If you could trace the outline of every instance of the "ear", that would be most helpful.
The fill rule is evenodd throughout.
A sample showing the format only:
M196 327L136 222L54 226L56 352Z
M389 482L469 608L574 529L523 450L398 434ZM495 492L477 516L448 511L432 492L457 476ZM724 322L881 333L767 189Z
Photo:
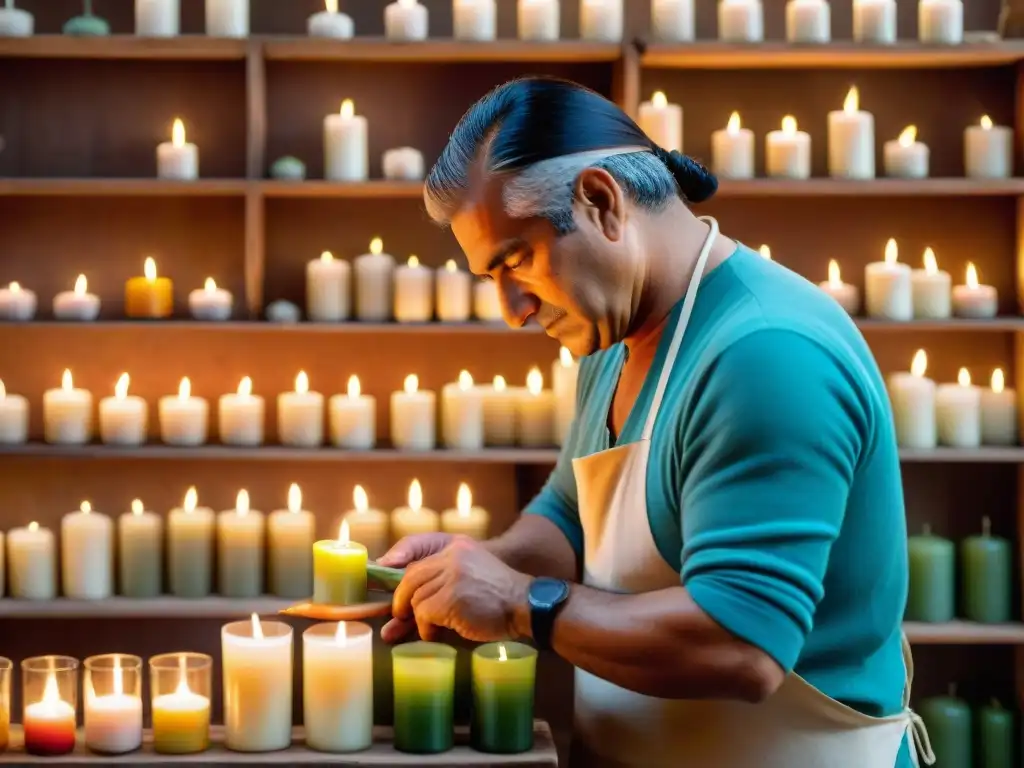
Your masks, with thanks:
M622 188L605 169L591 167L583 170L577 177L574 190L574 196L579 215L587 219L611 241L618 241L623 233L626 213L625 198Z

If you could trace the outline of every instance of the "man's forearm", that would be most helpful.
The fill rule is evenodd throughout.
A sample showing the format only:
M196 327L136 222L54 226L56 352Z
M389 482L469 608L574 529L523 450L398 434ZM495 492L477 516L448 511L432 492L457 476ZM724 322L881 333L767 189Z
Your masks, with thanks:
M573 584L569 598L555 621L552 642L553 649L570 663L629 690L661 698L762 700L780 685L785 674L767 654L727 632L699 608L681 586L653 592L626 595L611 593ZM518 636L531 636L529 607L521 604L513 618L513 628Z
M488 541L485 545L492 553L516 571L534 576L545 576L570 580L578 579L577 557L571 545L559 528L544 516L527 514L521 516L504 534Z

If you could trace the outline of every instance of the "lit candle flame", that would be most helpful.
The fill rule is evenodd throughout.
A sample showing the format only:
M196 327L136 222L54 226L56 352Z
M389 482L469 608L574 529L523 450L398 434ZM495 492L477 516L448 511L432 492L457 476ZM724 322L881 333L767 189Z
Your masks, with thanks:
M333 254L328 251L323 251L320 256L320 261L325 263L330 262L334 260Z
M116 696L122 696L124 693L123 678L123 672L120 660L120 656L114 656L113 673L113 694Z
M912 360L911 369L911 374L918 378L924 378L927 368L927 355L924 349L919 349L915 354Z
M357 375L354 374L349 377L347 385L347 396L351 399L358 399L361 395L360 381Z
M368 496L365 490L362 486L357 484L354 488L353 493L353 499L355 510L360 513L365 512L369 509L369 505Z
M256 613L251 613L252 635L253 639L264 639L264 636L260 620Z
M383 251L383 243L381 237L376 237L371 240L369 248L370 253L374 255L380 255Z
M560 365L564 368L570 368L574 363L571 353L567 347L561 346L559 353L559 359Z
M186 140L186 136L184 124L180 118L175 118L172 128L172 146L179 148L184 147Z
M406 8L410 8L417 5L417 0L398 0L399 5Z
M80 512L83 514L90 514L92 511L92 507L90 501L82 501L80 505Z
M244 376L241 380L237 389L237 393L239 396L246 397L251 396L253 387L251 378L248 376Z
M414 269L420 267L420 261L416 255L410 255L407 261L407 266Z
M843 111L848 114L855 113L859 110L859 92L856 86L852 86L844 100L843 107Z
M984 115L980 120L980 125L983 130L991 130L993 126L993 122L988 115Z
M933 249L929 247L925 249L923 256L923 263L926 274L930 275L934 275L938 273L937 261Z
M188 683L187 674L188 665L187 664L187 657L183 655L179 657L179 682L175 693L180 696L190 695L191 693Z
M1001 368L996 368L993 372L991 378L991 388L994 393L999 393L1003 392L1005 385L1005 381L1004 374Z
M178 394L179 400L188 400L191 396L191 385L189 377L183 377L179 385Z
M20 293L22 289L19 282L14 281L9 283L8 290L12 293Z
M535 396L540 395L543 389L543 376L539 368L534 367L529 371L527 378L527 389L530 395Z
M235 510L238 516L246 516L250 510L250 499L247 490L241 488L236 497L236 501Z
M122 373L115 385L115 398L118 400L123 400L127 397L130 380L128 373Z
M730 117L726 129L729 134L737 134L741 128L741 121L739 113L734 111Z
M287 502L287 507L290 513L296 514L302 511L302 493L300 488L297 483L292 483L289 487Z
M183 509L185 513L190 514L196 510L198 503L198 498L197 489L192 485L187 491L184 497L183 504Z
M466 370L462 370L459 375L458 380L458 386L461 391L468 391L472 389L474 385L473 376Z
M211 277L206 277L204 285L204 290L208 293L213 293L217 291L217 286L215 280Z
M415 374L409 374L404 381L404 390L406 394L413 394L417 392L419 383L418 378Z
M898 262L898 246L896 241L894 238L890 238L886 244L884 252L884 260L886 264L892 265Z
M910 147L915 143L917 135L917 128L913 124L905 128L899 135L897 140L899 145L903 147Z
M414 479L410 485L408 493L408 507L414 511L419 511L422 509L423 501L423 495L422 488L418 479Z
M347 644L347 623L339 620L335 635L335 643L343 646Z
M78 296L84 296L87 292L88 284L86 276L84 274L80 274L76 279L73 292Z
M960 368L958 375L958 384L962 387L967 387L971 386L971 378L969 372L967 368Z
M505 662L508 660L506 647L503 643L499 643L498 648L498 662Z
M144 511L144 507L143 502L139 499L134 499L131 503L131 511L133 515L137 516L141 516Z
M456 261L453 259L448 259L445 264L445 270L450 273L454 273L458 271L458 267Z
M977 270L975 266L972 262L968 262L966 269L966 283L969 289L977 289L979 286L979 279Z
M762 244L759 248L759 255L766 260L772 260L771 251L768 245Z
M656 109L662 109L666 107L668 102L666 94L661 91L656 91L652 96L651 102L653 107Z
M836 288L842 286L842 283L840 269L838 262L834 259L829 261L828 270L828 282L831 287Z
M341 103L340 114L343 119L350 119L355 115L354 102L350 99L346 99Z
M298 394L306 394L309 390L309 380L305 371L300 371L295 380L295 392Z
M782 120L781 127L783 134L790 136L794 135L797 131L798 126L795 117L786 115Z
M151 282L157 280L157 271L155 261L152 257L147 257L144 262L144 276L146 280Z
M325 8L326 12L330 14L334 14L338 13L338 0L325 0Z
M342 545L346 545L350 543L350 532L349 525L347 520L342 520L339 531L338 539L338 543Z
M55 673L52 670L47 676L41 701L42 704L53 706L61 702L60 693Z
M69 369L65 369L62 376L62 391L71 391L74 389L72 375Z
M6 388L2 380L0 380L0 400L6 399Z
M458 515L464 518L469 517L472 507L472 493L467 483L464 482L459 485L456 500L456 507Z
M28 530L32 532L38 531L40 526L37 521L33 521L28 524Z
M496 392L505 392L507 385L506 381L504 377L500 375L496 375L493 380L493 387Z

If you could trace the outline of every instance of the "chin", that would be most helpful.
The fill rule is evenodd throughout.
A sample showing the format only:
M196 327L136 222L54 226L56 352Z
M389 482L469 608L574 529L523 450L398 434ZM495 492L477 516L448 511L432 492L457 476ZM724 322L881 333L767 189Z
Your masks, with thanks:
M579 330L553 328L547 333L550 337L558 341L560 345L568 349L574 358L586 357L600 349L596 333Z

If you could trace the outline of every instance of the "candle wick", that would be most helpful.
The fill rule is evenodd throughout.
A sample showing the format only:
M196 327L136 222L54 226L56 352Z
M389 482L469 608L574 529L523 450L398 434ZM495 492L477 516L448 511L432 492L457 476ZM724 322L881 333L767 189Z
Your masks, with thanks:
M991 534L991 521L988 516L984 516L982 520L982 535L985 537L989 537Z
M957 691L957 687L956 683L950 683L948 687L948 694L950 698L956 698Z
M927 536L931 535L931 526L929 523L925 523L922 527L923 536Z

